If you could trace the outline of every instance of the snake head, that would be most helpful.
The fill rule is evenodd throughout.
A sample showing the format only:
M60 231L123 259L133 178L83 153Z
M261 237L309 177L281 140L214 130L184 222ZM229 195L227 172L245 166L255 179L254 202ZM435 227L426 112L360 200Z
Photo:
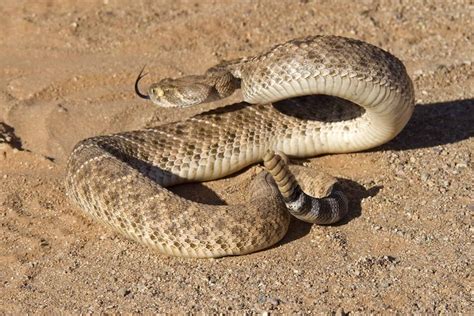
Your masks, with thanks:
M177 79L165 79L153 84L149 87L148 94L153 103L162 107L186 107L210 101L213 99L213 87L201 82L200 83L201 77L197 76L189 76Z
M147 74L142 74L144 69L143 67L135 82L135 93L142 98L151 100L155 104L161 107L185 107L212 101L216 98L216 94L214 87L203 82L205 77L199 76L188 76L176 79L167 78L151 85L148 90L148 94L141 93L138 85L139 81Z

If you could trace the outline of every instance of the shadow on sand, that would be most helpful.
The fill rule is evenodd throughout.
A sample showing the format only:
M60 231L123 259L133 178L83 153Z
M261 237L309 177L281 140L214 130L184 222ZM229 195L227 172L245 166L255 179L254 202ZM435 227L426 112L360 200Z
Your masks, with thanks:
M406 150L432 147L454 143L467 139L474 136L474 99L466 99L452 101L428 104L420 104L416 106L412 118L404 129L395 139L384 145L374 149L371 151L388 150Z

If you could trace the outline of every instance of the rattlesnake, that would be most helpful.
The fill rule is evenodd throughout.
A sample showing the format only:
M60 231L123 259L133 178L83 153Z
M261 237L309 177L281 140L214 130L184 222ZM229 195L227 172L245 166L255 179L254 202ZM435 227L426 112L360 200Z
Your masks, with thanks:
M192 117L184 121L142 130L89 138L77 143L67 163L66 192L86 213L114 229L165 254L195 257L215 257L253 252L273 245L286 234L290 218L287 207L299 218L318 223L332 223L346 214L347 202L342 193L335 189L325 199L313 199L303 193L281 157L272 153L278 151L291 157L308 157L326 153L342 153L362 150L383 144L397 135L408 122L414 107L413 86L402 63L386 51L361 41L335 36L316 36L291 40L256 56L223 62L210 69L202 76L189 76L178 79L165 79L149 87L148 94L141 93L137 86L141 72L135 84L136 92L161 106L188 106L225 97L240 87L244 101ZM184 182L212 180L223 177L262 160L276 181L266 172L261 172L250 186L250 202L239 205L209 205L192 202L174 194L165 187ZM303 108L296 99L276 101L309 94L319 94L319 104Z

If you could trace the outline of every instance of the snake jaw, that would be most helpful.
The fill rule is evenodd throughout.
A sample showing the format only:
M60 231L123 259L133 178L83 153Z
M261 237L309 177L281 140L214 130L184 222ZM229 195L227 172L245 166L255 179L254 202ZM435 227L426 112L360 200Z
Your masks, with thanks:
M139 81L145 76L147 75L147 73L143 74L142 74L144 70L146 65L141 69L141 70L135 82L135 86L134 84L136 94L140 97L144 99L150 99L150 96L145 94L141 93L138 86Z

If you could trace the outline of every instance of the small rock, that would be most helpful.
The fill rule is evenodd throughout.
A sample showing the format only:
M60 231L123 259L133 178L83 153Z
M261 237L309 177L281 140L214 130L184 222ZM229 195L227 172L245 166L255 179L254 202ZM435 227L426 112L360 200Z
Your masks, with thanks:
M212 275L208 275L207 278L208 283L211 285L215 285L217 283L217 279L216 277Z
M415 70L413 74L415 75L413 76L419 76L423 75L423 70L421 69L417 69L419 70Z
M276 298L269 298L268 297L267 302L274 306L278 306L280 304L280 300Z
M448 188L450 184L450 181L447 180L443 180L442 179L441 184L443 188Z
M427 181L429 178L429 174L425 172L423 172L420 176L420 180L423 181Z
M130 295L131 291L130 289L124 288L120 288L118 292L119 296L125 297L129 295Z

